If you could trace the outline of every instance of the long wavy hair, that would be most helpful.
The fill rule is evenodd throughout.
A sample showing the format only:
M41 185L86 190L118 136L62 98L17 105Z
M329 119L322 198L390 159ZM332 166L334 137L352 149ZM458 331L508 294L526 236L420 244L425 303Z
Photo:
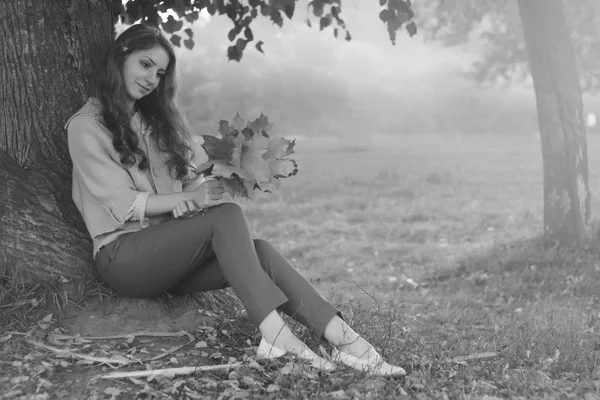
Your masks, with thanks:
M177 102L177 91L176 58L172 45L157 28L136 23L119 35L107 52L98 74L97 97L101 101L103 122L113 136L112 144L120 156L120 160L123 165L132 166L138 163L139 170L146 170L149 166L147 155L140 149L138 137L131 127L132 110L127 107L127 95L122 76L122 69L127 55L139 50L148 50L160 45L168 53L170 60L165 73L161 78L157 87L151 93L136 101L135 107L142 117L142 121L148 125L151 131L150 137L155 140L160 150L168 154L167 165L171 176L176 179L182 179L188 172L188 161L191 157L192 150L190 146L190 130L186 119Z

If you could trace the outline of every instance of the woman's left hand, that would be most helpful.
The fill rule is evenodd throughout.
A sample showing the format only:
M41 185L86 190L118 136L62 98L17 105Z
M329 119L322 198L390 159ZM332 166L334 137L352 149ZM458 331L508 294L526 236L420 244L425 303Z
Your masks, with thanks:
M190 218L204 211L204 209L197 207L193 200L181 201L173 210L172 213L173 217L178 219L181 218Z

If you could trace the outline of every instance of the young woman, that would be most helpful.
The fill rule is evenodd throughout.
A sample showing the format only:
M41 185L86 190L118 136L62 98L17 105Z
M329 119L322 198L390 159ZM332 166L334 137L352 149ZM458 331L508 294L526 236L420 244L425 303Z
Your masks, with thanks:
M167 291L177 295L232 287L246 309L250 320L258 327L262 337L258 350L258 358L274 358L290 352L310 361L314 367L329 371L335 366L309 349L286 325L278 311L283 311L308 327L335 346L330 360L379 375L404 375L404 369L385 363L373 347L346 324L338 310L323 298L311 284L267 241L253 238L243 211L236 203L224 200L224 188L218 179L199 180L194 173L192 161L196 155L192 150L189 129L176 100L176 59L171 44L157 29L138 24L124 31L112 45L100 70L97 95L91 99L67 121L69 151L73 164L73 198L93 240L93 254L98 273L112 288L123 295L135 297L152 296Z

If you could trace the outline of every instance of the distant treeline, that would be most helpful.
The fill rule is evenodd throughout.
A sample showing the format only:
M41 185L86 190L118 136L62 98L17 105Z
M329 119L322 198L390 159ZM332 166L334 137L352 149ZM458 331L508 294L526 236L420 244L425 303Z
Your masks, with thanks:
M343 81L331 73L314 69L263 67L259 68L249 63L243 66L230 64L218 70L192 68L182 71L183 89L181 95L182 102L195 131L202 134L216 134L219 119L232 119L238 110L243 117L257 118L262 110L275 125L275 130L289 136L353 136L374 133L397 134L434 133L493 134L536 134L538 129L533 89L526 90L477 88L467 82L458 80L447 85L442 78L433 82L425 76L422 82L370 82L366 80L361 83ZM600 98L585 97L585 113L593 112L600 117ZM600 127L596 126L590 133L599 132Z

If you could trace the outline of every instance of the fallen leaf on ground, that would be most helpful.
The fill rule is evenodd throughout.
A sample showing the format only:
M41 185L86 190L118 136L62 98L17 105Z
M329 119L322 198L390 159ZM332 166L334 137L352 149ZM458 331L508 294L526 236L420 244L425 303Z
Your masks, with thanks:
M338 391L330 392L328 393L328 397L334 399L344 399L348 398L348 397L344 391L345 390L336 390Z
M13 378L10 380L11 384L16 385L20 383L25 382L29 380L29 376L21 375L23 376L18 376Z
M109 387L105 389L103 393L112 396L110 397L114 399L122 393L122 390L119 389L114 387Z
M270 393L276 392L281 390L281 387L279 385L275 384L270 384L267 388L267 392Z
M43 378L38 378L38 385L39 387L50 388L54 385L49 381Z
M244 376L243 378L242 376L241 383L242 383L248 386L253 386L257 385L257 383L252 377L248 376Z
M38 326L43 330L47 329L50 326L53 314L51 313L47 315L39 321L37 323Z
M287 375L291 374L298 373L300 369L298 365L297 364L292 362L288 362L287 364L283 366L280 370L281 375Z

